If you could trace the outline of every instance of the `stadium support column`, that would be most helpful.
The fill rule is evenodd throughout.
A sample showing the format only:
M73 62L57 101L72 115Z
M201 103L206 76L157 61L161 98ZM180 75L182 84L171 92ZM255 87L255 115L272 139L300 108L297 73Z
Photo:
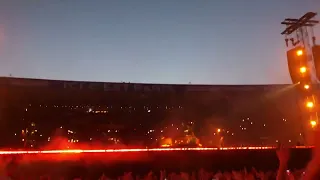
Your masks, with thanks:
M312 131L318 123L318 107L317 103L318 99L316 95L317 88L319 81L316 76L315 65L313 57L312 48L315 44L315 38L313 34L313 27L319 23L319 21L313 19L317 14L313 12L309 12L298 19L287 18L280 24L286 25L286 28L281 34L285 36L285 42L288 49L287 54L287 58L290 76L292 81L296 88L299 92L302 98L301 104L302 106L302 122L304 140L304 144L311 145L313 144L312 136L310 136ZM312 45L309 43L312 38ZM312 37L309 36L310 33Z

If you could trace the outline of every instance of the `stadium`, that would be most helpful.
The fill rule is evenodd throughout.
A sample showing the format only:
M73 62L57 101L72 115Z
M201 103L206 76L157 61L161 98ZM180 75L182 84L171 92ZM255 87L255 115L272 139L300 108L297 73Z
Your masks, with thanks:
M137 147L146 147L203 146L207 147L254 146L274 146L281 142L292 146L305 143L305 133L309 129L303 113L298 105L300 100L299 94L292 85L189 85L152 84L118 83L90 82L47 80L3 77L0 80L0 100L1 136L6 138L2 138L1 147L32 148L41 147L53 141L54 136L65 137L69 144L89 143L98 142L104 145L123 145Z

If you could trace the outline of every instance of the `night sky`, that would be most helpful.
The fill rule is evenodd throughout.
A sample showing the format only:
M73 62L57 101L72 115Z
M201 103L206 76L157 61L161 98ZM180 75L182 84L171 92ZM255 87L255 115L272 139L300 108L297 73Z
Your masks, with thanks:
M0 76L9 76L20 77L113 82L173 83L214 84L269 84L290 83L286 59L286 49L284 38L280 34L284 28L280 23L285 17L298 18L308 11L314 11L320 13L320 0L164 0L0 0ZM315 31L320 44L320 24Z

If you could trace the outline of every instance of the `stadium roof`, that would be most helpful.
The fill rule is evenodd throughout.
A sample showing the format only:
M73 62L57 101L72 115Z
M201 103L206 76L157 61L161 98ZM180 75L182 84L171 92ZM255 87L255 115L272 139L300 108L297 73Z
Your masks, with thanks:
M105 82L99 82L77 81L51 80L45 79L18 78L11 77L0 77L0 85L8 87L21 87L44 88L67 89L89 90L108 91L134 91L149 92L172 91L181 91L199 92L203 91L210 92L225 90L236 91L241 91L266 90L274 90L283 88L290 85L289 84L275 85L211 85L189 84L157 84L139 83Z

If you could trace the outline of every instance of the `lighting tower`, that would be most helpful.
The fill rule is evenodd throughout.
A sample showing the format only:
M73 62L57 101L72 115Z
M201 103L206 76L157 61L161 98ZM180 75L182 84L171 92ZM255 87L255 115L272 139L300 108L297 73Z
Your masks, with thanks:
M313 12L309 12L298 19L287 18L280 24L286 25L286 28L281 34L285 36L285 42L288 49L287 54L288 65L291 78L292 82L297 85L298 89L303 97L303 101L305 104L303 109L305 109L305 114L309 121L307 129L313 129L318 123L318 107L316 93L319 82L316 71L314 59L313 50L316 45L316 38L313 32L313 27L319 23L319 21L313 19L317 14Z

